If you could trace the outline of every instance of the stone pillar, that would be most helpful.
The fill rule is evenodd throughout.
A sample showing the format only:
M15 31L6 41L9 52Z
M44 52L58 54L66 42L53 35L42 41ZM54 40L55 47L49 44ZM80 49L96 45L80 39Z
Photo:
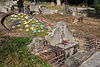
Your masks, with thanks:
M61 0L57 0L57 5L61 5Z

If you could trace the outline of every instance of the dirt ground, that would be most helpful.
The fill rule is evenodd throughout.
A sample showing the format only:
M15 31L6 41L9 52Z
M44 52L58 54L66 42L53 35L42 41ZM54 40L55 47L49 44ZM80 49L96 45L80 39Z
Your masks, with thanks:
M42 15L36 15L35 17L42 19L44 19L50 23L54 23L55 24L57 22L62 21L66 22L66 23L71 31L73 32L73 35L78 36L93 36L100 37L100 19L90 18L88 18L84 17L83 22L81 22L73 23L73 20L78 18L79 17L67 16L62 15L58 14L46 15L40 14Z

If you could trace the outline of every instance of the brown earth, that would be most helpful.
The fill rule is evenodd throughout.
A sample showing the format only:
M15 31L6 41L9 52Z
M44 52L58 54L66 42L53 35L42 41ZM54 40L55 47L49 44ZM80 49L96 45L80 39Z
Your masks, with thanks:
M55 22L63 21L66 22L66 23L71 30L74 30L75 36L92 36L90 35L100 37L100 19L90 18L84 18L83 22L81 22L73 23L73 20L78 18L79 17L67 16L62 15L58 14L46 15L40 14L42 15L36 15L35 17L42 19L42 18L51 23L54 23L55 25Z

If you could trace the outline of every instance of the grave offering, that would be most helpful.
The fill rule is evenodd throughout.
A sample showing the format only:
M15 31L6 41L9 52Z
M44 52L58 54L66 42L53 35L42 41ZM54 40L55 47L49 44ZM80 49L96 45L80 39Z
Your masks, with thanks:
M29 32L27 33L34 34L35 36L42 35L47 35L50 30L52 29L52 25L51 25L45 21L44 23L44 20L39 20L33 17L30 17L29 15L22 13L14 13L16 14L12 14L6 17L3 24L4 24L7 29L11 30L15 30L25 32Z

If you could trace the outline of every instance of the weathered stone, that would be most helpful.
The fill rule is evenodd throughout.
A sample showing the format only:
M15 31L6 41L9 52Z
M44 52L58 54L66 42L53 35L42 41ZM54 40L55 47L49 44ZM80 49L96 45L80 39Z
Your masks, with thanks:
M4 5L8 7L12 7L12 5L14 5L18 2L14 1L7 1L3 3L5 4Z
M37 38L34 38L32 42L28 45L29 49L32 53L37 55L43 51L45 45L47 45L47 41L44 39L39 37L35 37Z
M2 5L0 5L0 12L2 12L6 13L11 11L11 7L17 3L16 1L11 1L7 0L9 1L2 2Z
M82 62L86 61L90 56L91 58L91 54L92 55L96 52L94 51L87 51L83 52L85 51L81 51L72 56L68 58L65 62L65 64L69 67L77 67L81 65L82 63Z
M43 9L43 14L54 14L58 12L59 11L55 10Z
M77 53L77 47L80 45L76 42L72 42L74 43L68 43L67 45L61 44L57 44L56 46L61 48L65 51L65 55L66 59L73 55L73 54Z
M0 12L2 12L7 13L7 9L3 6L0 6Z
M87 8L86 6L84 9L83 7L71 7L66 5L65 8L66 11L65 12L66 12L66 14L68 14L68 15L72 15L72 16L83 16L83 17L87 17L87 16L94 16L96 13L95 13L96 12L94 8ZM91 15L90 15L91 14ZM93 14L93 15L92 15Z
M96 52L96 53L89 58L89 59L82 63L82 65L78 67L100 67L100 52Z
M73 42L73 40L74 40L72 35L68 28L69 27L67 27L65 22L57 22L56 28L53 29L52 32L49 33L47 37L46 35L47 38L45 39L49 39L51 44L51 45L55 45L61 43L62 43L63 40L65 40L69 42Z
M61 5L61 0L57 0L57 5Z
M54 2L50 2L52 3L50 4L54 6L56 4Z
M31 12L35 14L39 14L41 11L39 7L40 6L37 6L32 3L31 3L29 7L30 12Z

